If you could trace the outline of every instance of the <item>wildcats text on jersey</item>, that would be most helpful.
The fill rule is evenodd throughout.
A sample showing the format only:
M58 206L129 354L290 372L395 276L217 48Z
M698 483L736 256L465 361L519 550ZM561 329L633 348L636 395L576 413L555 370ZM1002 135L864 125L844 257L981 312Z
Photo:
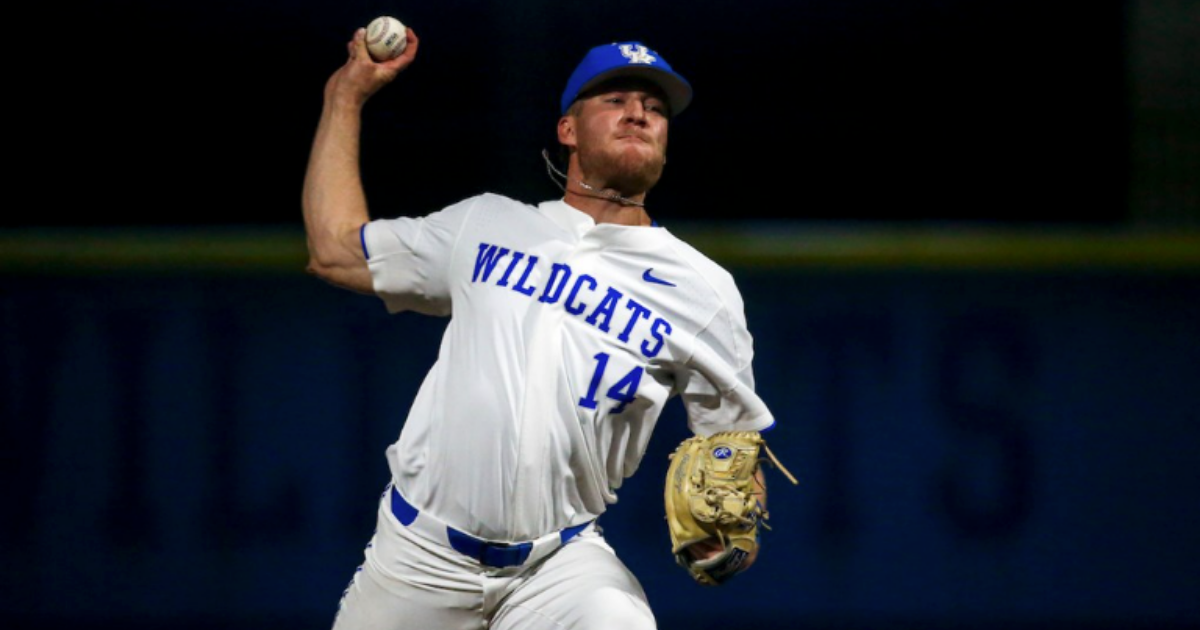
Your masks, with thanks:
M628 344L639 327L641 336L637 348L645 358L653 358L660 353L673 328L669 321L610 285L602 286L599 280L586 273L575 273L568 264L555 262L550 264L549 273L536 301L549 305L560 305L570 315L581 318L588 324L606 333L618 330L617 339ZM539 288L529 283L531 273L538 263L539 257L489 243L479 243L472 279L472 283L485 283L508 289L533 299ZM613 320L626 311L630 314L623 324ZM591 305L594 296L600 296L599 301ZM643 320L649 324L638 327Z

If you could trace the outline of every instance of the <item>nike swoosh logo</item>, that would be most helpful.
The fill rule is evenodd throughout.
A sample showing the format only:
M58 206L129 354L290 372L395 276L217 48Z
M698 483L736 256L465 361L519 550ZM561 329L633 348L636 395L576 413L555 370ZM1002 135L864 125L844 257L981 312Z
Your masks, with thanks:
M651 275L652 268L648 268L643 274L642 279L647 282L673 287L677 286L675 284Z

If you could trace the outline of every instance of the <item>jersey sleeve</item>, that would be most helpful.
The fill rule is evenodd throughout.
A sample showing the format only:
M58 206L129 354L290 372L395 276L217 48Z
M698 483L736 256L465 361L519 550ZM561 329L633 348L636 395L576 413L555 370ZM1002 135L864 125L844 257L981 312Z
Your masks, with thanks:
M714 313L707 326L696 336L692 353L681 374L677 375L677 387L687 412L689 426L694 433L704 435L727 430L767 430L775 424L774 416L756 392L753 370L753 339L748 329L742 299L731 278L725 277L717 287L722 304Z
M464 225L472 211L474 201L469 199L425 216L373 220L362 227L362 243L372 277L374 291L384 302L389 312L413 311L431 315L449 315L451 311L451 295L449 277L450 262Z

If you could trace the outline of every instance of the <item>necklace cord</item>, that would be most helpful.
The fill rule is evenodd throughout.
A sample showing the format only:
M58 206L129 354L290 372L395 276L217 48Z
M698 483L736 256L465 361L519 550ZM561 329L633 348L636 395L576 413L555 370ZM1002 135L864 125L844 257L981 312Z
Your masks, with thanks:
M581 180L575 180L578 184L587 190L594 193L592 197L610 200L626 205L630 205L644 208L644 203L634 200L628 198L615 193L603 193L592 186ZM542 155L546 165L548 175L555 183L565 193L569 192L565 185L569 181L568 177L553 165L548 154L548 150L542 149ZM562 179L561 183L555 176Z

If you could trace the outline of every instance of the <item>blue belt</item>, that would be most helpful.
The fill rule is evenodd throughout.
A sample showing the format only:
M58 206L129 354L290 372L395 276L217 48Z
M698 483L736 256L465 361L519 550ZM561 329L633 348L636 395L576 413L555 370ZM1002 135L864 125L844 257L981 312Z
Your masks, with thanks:
M534 547L534 541L515 543L491 542L477 538L446 525L445 530L450 546L460 553L476 560L485 565L499 568L521 565L527 560ZM392 486L390 504L393 515L407 528L418 518L419 510L410 504ZM564 544L592 523L591 521L566 528L558 532L559 544Z

